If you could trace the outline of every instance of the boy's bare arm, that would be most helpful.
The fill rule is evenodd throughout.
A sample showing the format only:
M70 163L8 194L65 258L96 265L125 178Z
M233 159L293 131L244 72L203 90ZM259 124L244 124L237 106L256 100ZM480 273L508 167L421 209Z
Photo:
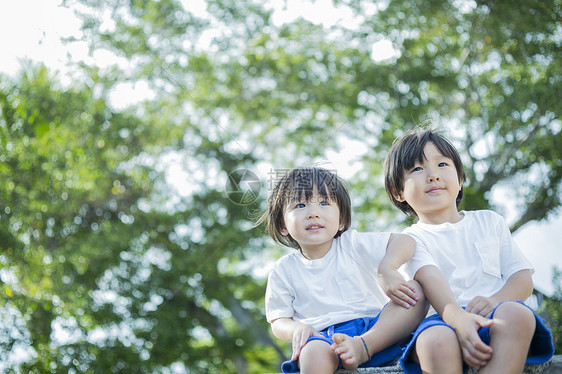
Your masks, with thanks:
M529 297L533 290L533 284L530 270L524 269L515 273L509 278L504 286L495 294L489 297L477 296L466 306L466 311L480 315L485 317L489 317L495 307L504 301L513 300L523 300Z
M479 368L483 366L490 360L492 353L492 348L484 343L480 338L477 331L482 327L487 327L492 325L493 321L478 315L469 313L462 309L456 302L453 294L445 278L437 267L430 265L421 268L416 272L415 279L422 285L426 297L446 323L454 328L459 341L465 362L472 367Z
M384 264L393 268L397 269L408 261L414 254L416 246L415 240L411 236L403 234L394 234L393 232L390 236L387 246L385 255L378 268Z
M279 339L292 343L292 355L291 360L297 360L300 354L302 347L307 343L309 336L320 336L317 330L308 325L294 321L290 318L280 318L271 322L272 333Z
M378 268L379 280L382 288L389 298L397 304L407 308L411 305L414 306L418 298L413 289L398 271L398 268L407 262L413 255L415 251L415 241L412 237L402 234L391 234L387 247L385 255L381 261Z

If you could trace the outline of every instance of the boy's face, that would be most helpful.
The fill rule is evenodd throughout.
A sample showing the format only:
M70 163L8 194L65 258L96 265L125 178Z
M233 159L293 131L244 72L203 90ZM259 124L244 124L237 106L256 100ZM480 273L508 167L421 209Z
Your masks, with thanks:
M404 170L404 185L402 193L394 198L401 202L406 201L417 214L421 222L436 224L446 222L454 222L458 221L458 213L456 203L456 199L463 183L459 179L453 160L441 154L437 148L432 142L428 142L424 148L424 153L425 157L421 163L417 161L412 170Z
M334 199L325 199L315 190L310 198L307 202L304 197L299 200L289 201L284 210L284 227L281 231L281 235L289 235L298 242L304 255L310 259L321 257L330 249L333 239L339 230L343 229L343 224L340 223L340 211L338 205Z

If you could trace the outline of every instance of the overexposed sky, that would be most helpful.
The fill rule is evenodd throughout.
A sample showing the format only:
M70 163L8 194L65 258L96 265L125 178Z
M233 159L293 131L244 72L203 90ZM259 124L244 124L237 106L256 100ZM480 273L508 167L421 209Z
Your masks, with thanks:
M0 50L2 54L0 58L0 72L13 77L19 72L22 60L26 58L35 61L41 61L51 69L60 71L60 80L69 79L66 66L71 61L93 61L93 57L89 56L86 43L63 44L59 39L70 37L80 37L80 21L74 16L73 11L60 6L60 0L2 0L0 4ZM517 231L514 238L536 269L533 277L536 288L548 294L552 294L552 266L555 265L562 269L562 212L548 221L537 223L530 223ZM313 6L310 1L296 0L287 0L284 6L274 6L278 9L272 20L277 23L293 20L300 16L305 17L313 22L329 26L333 24L350 22L350 15L341 9L331 9L329 0L316 0ZM141 81L140 86L122 85L112 96L116 108L125 107L131 98L143 99L150 98L150 94L143 90ZM374 44L372 57L375 61L397 57L397 52L393 51L388 41L381 40ZM342 173L343 178L350 178L349 174L355 172L355 166L348 155L328 153L338 169L345 169L348 173ZM197 9L197 16L205 16L204 0L190 0L190 9ZM373 12L377 9L367 9L366 12ZM352 147L356 150L362 147Z
M48 66L54 68L62 68L67 60L68 47L59 42L61 37L79 36L80 21L74 16L71 10L58 6L59 0L19 0L17 1L0 1L0 47L3 52L0 61L0 71L12 75L19 70L21 59L27 57L37 61L42 61ZM87 54L87 48L80 51L75 48L71 53L82 54Z

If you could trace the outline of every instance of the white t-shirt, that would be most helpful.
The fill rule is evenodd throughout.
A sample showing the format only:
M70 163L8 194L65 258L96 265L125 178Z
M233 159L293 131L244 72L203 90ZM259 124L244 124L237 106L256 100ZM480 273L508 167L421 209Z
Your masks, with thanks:
M503 287L510 276L519 271L525 269L533 271L532 266L514 241L507 225L502 216L490 210L460 211L464 216L458 223L447 223L432 225L419 222L407 228L402 232L416 238L416 252L408 264L409 273L413 277L420 268L427 265L434 265L438 267L448 281L457 303L461 306L465 306L476 296L490 297Z
M386 252L390 233L360 233L354 230L348 230L334 240L328 253L320 259L308 260L297 250L280 258L275 264L269 276L266 290L265 303L267 321L271 322L279 318L289 318L311 326L317 330L321 330L329 326L357 318L376 316L389 300L380 287L378 280L378 266Z

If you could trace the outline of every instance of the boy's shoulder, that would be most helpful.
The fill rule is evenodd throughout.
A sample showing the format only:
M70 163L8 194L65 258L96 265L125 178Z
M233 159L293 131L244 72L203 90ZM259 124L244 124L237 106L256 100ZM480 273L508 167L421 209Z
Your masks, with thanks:
M347 254L353 254L353 257L357 258L357 256L369 256L373 254L379 254L385 252L390 238L391 232L361 232L354 229L351 229L346 231L340 236L334 240L334 248L343 248Z
M478 210L472 210L464 211L466 210L461 211L464 215L468 216L477 217L481 216L486 217L492 217L497 218L502 217L501 215L496 212L492 210L486 209L480 209Z
M494 211L487 209L479 209L481 210L467 211L462 211L470 224L483 225L485 226L488 225L491 227L499 225L505 224L505 220L502 215Z
M285 254L274 262L272 267L269 273L269 277L285 277L299 267L302 262L300 258L301 254L300 254L298 249L293 249L292 252Z
M358 231L355 229L349 229L344 232L337 238L334 240L341 242L350 242L360 240L378 241L387 242L390 236L391 232L362 231Z
M292 249L292 251L288 253L285 254L275 261L275 266L282 266L287 263L291 263L298 260L301 255L298 249Z

